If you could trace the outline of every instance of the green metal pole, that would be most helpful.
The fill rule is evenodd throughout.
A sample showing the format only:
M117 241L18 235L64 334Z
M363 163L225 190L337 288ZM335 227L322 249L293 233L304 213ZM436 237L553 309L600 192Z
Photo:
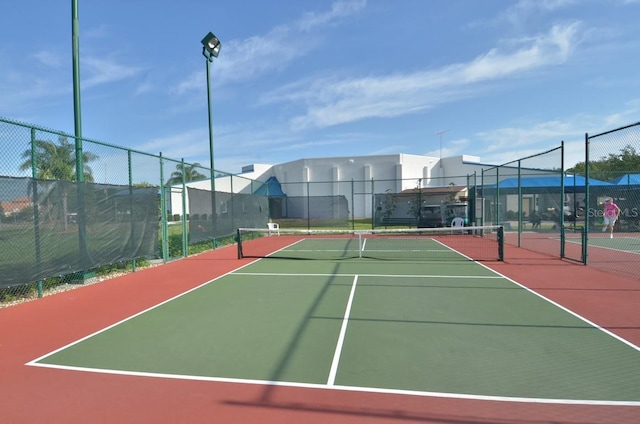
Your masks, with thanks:
M582 260L584 265L588 265L588 244L590 228L590 214L591 210L590 203L590 190L589 186L590 172L589 144L590 142L588 133L585 133L585 205L586 209L585 214L585 231L583 239L582 254Z
M351 180L351 218L352 230L355 230L355 218L354 214L355 206L354 184L354 182L353 177Z
M371 178L371 228L375 230L375 195L374 182L374 178Z
M482 194L481 209L481 215L480 222L479 224L477 219L476 217L477 222L477 225L484 225L485 211L485 199L486 193L484 183L484 175L485 171L483 168L481 171L481 183L482 191L481 189Z
M561 171L560 175L561 181L560 188L561 186L560 201L560 240L560 257L565 259L565 232L564 209L565 187L564 162L564 141L561 141Z
M81 268L85 271L85 261L87 257L86 224L84 193L84 180L82 134L81 112L80 91L80 73L79 50L79 30L78 7L78 0L72 0L72 51L73 73L74 113L75 141L76 167L76 173L78 204L78 225L79 249L81 260Z
M162 247L162 258L165 264L168 260L169 256L168 249L169 245L168 240L168 228L166 202L166 190L163 173L163 160L162 153L159 154L160 162L160 170L161 206L161 227L162 241L161 239Z
M211 233L213 246L214 250L216 246L215 240L217 215L216 209L215 180L214 155L213 128L212 119L211 85L210 82L210 58L205 57L206 61L206 71L207 93L208 117L209 146L210 160L211 199L211 215L210 219L212 224Z
M521 165L521 160L518 160L518 241L517 243L518 247L521 247L521 237L523 221L522 218L522 208L523 204L522 199L522 188Z
M307 191L306 195L307 205L306 211L307 219L307 229L311 229L310 209L310 183L308 180L306 183Z
M31 157L32 171L33 203L34 207L33 209L34 219L35 241L36 269L38 275L40 275L41 269L41 241L40 237L39 214L38 189L37 178L37 155L36 151L37 147L36 138L36 131L33 127L31 130ZM40 278L37 283L37 292L39 298L43 297L43 282Z
M181 159L182 171L182 197L181 195L182 203L182 239L183 257L188 257L188 231L187 227L186 194L186 178L185 165L184 158Z
M78 0L72 0L72 49L73 71L73 84L74 106L74 122L76 141L82 143L82 138L81 110L80 93L80 74L79 51L79 30L78 7ZM78 175L82 175L82 181L84 178L81 172L83 167L82 156L81 154L76 156L77 163L76 163ZM82 149L80 149L80 153L82 153Z
M495 223L496 225L500 225L500 199L499 178L499 167L496 167L496 193L495 200L496 204L495 217Z
M134 206L133 195L133 190L132 167L132 154L131 150L127 150L128 166L128 173L129 195L129 204L130 232L130 247L132 252L134 251L135 243L135 232L134 211L133 204ZM132 271L135 272L136 270L136 260L135 255L132 260Z
M208 117L209 141L210 164L211 172L211 191L215 193L215 183L214 160L214 152L213 131L212 116L211 95L210 72L210 64L209 60L206 60L206 70L207 92Z

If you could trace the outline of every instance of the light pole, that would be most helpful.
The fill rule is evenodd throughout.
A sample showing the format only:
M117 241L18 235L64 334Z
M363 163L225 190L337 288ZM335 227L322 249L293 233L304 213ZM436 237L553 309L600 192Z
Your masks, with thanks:
M86 215L84 194L85 190L84 183L85 181L84 176L83 145L81 115L80 74L79 35L78 0L72 0L72 40L73 92L75 143L76 180L78 184L77 196L79 249L81 258L82 269L85 269L85 260L88 256L86 233ZM67 217L65 215L65 226Z
M211 209L212 236L214 234L216 218L215 197L215 181L214 158L213 132L212 123L211 93L210 82L210 62L212 62L214 57L218 57L221 46L221 42L213 33L209 32L202 40L201 42L203 46L202 53L206 60L207 101L208 107L208 120L210 160L211 198L212 211ZM215 246L215 236L214 239L214 248Z
M443 149L442 142L442 138L443 134L444 134L450 130L445 130L443 131L437 132L436 135L438 135L440 139L440 156L439 167L442 168L442 147Z

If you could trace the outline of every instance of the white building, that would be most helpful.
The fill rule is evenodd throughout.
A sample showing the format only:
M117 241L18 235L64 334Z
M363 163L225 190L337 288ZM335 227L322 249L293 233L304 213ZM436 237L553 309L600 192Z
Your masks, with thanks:
M446 187L450 185L467 186L469 176L476 175L479 184L483 168L487 169L495 166L490 164L482 164L479 157L466 155L443 158L405 154L316 158L301 159L276 165L256 164L245 166L240 174L215 178L215 188L216 192L241 193L253 193L258 188L255 181L264 182L274 176L281 185L283 191L289 196L308 196L336 195L345 196L350 205L350 211L355 218L372 217L373 195L389 191L397 193L410 189L434 187ZM182 215L181 191L179 186L172 195L171 204L171 213ZM210 180L187 183L189 187L210 190ZM507 175L501 170L501 177Z

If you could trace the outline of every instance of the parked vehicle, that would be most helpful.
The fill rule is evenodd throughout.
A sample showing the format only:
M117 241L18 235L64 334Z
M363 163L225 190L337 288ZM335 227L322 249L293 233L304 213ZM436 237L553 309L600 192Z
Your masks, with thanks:
M446 227L450 226L453 219L457 217L460 217L464 219L466 225L468 225L468 203L464 202L458 202L456 203L445 203L434 205L425 205L421 207L420 214L418 221L418 228L425 228Z
M442 210L442 205L427 205L421 207L420 211L420 215L418 218L418 228L428 228L443 227L445 221L444 216Z

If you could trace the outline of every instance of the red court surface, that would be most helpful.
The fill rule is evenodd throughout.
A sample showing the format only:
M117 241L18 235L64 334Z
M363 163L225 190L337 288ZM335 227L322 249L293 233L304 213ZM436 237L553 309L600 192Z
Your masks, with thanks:
M0 310L0 421L4 423L365 423L439 423L443 424L536 423L640 423L640 407L496 401L356 392L341 390L301 388L102 374L25 366L27 362L228 272L249 261L236 259L235 247L231 246L99 283ZM486 265L617 334L636 345L640 345L640 284L637 280L608 274L573 262L551 258L507 245L505 263L491 262Z

